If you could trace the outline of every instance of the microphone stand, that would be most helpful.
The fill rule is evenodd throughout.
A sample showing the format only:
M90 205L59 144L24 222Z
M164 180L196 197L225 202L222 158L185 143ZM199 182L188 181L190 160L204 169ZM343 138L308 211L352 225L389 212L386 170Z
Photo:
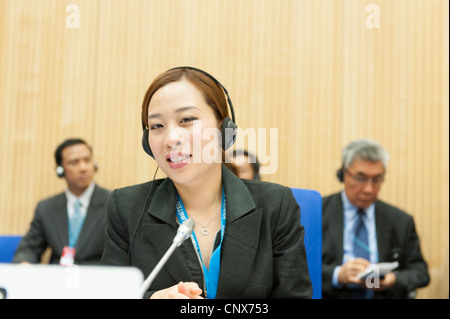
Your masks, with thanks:
M174 239L172 244L147 278L144 282L141 287L140 294L143 297L145 293L148 289L153 281L172 254L177 247L181 245L183 241L190 237L195 227L195 223L192 219L188 219L182 224L178 227L177 233Z
M169 249L167 251L147 278L144 282L141 287L140 295L143 296L148 289L155 278L169 258L172 254L174 250L178 247L176 242L173 242Z

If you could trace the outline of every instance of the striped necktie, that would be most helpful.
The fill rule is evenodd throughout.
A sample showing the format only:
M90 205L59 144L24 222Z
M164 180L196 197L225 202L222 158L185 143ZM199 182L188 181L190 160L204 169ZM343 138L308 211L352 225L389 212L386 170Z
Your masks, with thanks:
M365 211L360 208L357 212L358 216L355 225L355 229L354 244L353 248L355 257L360 257L370 261L370 253L368 236L368 232L364 222Z
M355 225L354 246L353 244L354 253L355 257L359 257L370 261L370 253L368 236L368 232L364 222L365 212L363 209L359 208L357 212L357 219ZM353 299L372 299L374 294L373 291L362 288L357 288L353 290Z

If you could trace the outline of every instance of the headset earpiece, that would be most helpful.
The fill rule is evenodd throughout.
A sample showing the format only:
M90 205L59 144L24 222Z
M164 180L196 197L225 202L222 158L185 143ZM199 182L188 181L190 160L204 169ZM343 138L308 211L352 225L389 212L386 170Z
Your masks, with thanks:
M144 150L147 154L153 158L154 158L154 156L152 152L148 141L149 133L149 129L148 129L144 127L143 130L142 145Z
M64 168L60 165L59 164L56 168L56 173L59 178L65 177L64 176ZM98 165L95 161L94 163L94 171L97 172L98 170Z
M337 178L341 183L344 182L344 172L342 168L340 169L338 169L336 175Z
M64 175L64 168L60 165L59 164L56 168L56 173L59 178L62 178Z
M234 143L236 139L237 131L237 126L228 116L223 120L221 128L222 142L222 149L225 151L231 147Z

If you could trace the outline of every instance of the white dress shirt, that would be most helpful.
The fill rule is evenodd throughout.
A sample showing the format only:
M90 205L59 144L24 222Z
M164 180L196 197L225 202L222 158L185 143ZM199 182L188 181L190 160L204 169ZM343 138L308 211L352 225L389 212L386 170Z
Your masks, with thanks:
M80 212L83 218L87 217L86 216L88 207L95 187L95 183L91 182L90 186L85 190L85 192L78 197L73 194L70 190L66 189L65 192L66 197L67 201L67 209L69 221L73 216L74 214L74 204L78 199L81 203Z

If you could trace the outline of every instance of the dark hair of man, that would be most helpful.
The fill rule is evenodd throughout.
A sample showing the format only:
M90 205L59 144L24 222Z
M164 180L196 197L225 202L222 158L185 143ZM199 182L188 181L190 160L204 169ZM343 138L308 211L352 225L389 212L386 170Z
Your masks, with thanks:
M70 138L72 139L67 139L57 147L54 154L56 163L57 165L61 165L62 163L62 151L67 147L79 144L83 144L87 146L92 154L92 149L84 140L77 138Z
M249 159L249 163L251 166L253 170L254 174L254 180L260 180L259 169L260 171L260 164L256 156L257 155L255 155L251 153L246 150L242 150L238 149L233 151L233 156L235 157L241 155L245 156Z

